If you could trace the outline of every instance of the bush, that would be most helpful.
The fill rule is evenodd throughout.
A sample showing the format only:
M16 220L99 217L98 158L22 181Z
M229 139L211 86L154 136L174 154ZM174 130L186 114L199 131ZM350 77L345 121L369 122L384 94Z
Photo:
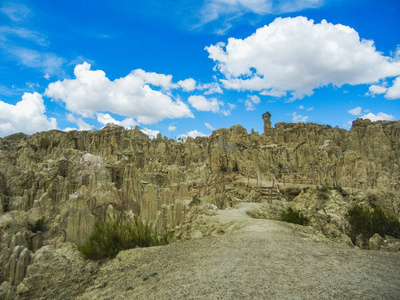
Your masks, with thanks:
M287 222L302 225L306 226L309 225L309 219L303 215L300 211L297 211L289 207L287 210L281 213L281 220Z
M136 220L133 222L126 222L118 220L113 221L101 222L95 222L93 232L85 243L79 247L79 251L87 258L93 260L98 260L108 258L114 258L120 251L130 249L137 247L147 247L160 245L164 245L168 243L168 237L167 232L160 236L156 233L151 231L150 227L146 224L140 221Z
M323 200L327 200L329 199L329 195L328 193L331 189L332 191L332 187L327 184L322 184L321 186L317 187L317 195L319 199Z
M365 209L362 207L357 205L348 211L347 217L351 226L349 235L354 244L356 238L359 234L363 234L368 239L376 233L384 237L384 235L390 235L400 239L400 223L395 217L387 216L379 207L374 210Z
M189 205L190 205L190 207L198 205L202 202L201 201L198 195L194 195L193 197L192 195L192 199Z
M333 189L337 190L342 196L343 197L349 196L348 195L348 193L344 190L340 184L336 183L335 185L334 183Z
M44 218L39 218L34 224L28 223L28 229L34 233L41 232L43 232L45 229L45 222Z
M227 166L226 166L222 164L221 166L220 164L218 168L220 172L227 172L228 170Z

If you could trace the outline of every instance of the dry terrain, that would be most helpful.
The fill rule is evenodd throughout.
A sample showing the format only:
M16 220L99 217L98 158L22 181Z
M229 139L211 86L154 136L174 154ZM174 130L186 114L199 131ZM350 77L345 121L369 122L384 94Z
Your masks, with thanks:
M398 299L400 294L400 253L388 253L339 247L312 237L306 230L298 230L302 226L288 224L277 221L252 219L244 212L259 204L245 203L239 209L223 210L209 220L218 221L225 228L226 234L181 242L159 247L124 251L102 268L94 285L77 299L85 299Z

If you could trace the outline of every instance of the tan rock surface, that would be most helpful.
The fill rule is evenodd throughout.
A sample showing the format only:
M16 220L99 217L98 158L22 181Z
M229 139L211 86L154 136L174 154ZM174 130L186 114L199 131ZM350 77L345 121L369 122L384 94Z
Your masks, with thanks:
M400 293L400 272L400 256L396 254L357 250L334 246L324 242L311 241L306 233L300 234L296 225L290 225L276 221L251 219L244 211L254 208L254 204L246 204L241 209L220 211L217 216L212 217L226 228L227 234L186 241L159 247L123 251L116 258L102 267L94 284L76 299L82 300L97 299L334 299L396 299Z
M385 121L374 122L359 119L354 122L350 131L311 123L290 124L278 123L263 134L251 133L239 125L214 131L210 137L190 138L181 143L159 136L152 141L137 128L130 131L118 126L107 126L101 130L68 132L50 131L31 135L17 134L0 139L0 279L6 295L12 298L17 290L23 294L32 287L25 284L24 272L19 272L18 281L8 282L17 265L9 263L15 247L24 247L33 253L33 262L42 246L51 245L52 251L63 246L65 241L80 244L90 235L94 222L117 217L130 219L136 216L151 224L154 229L172 231L178 240L211 236L232 232L238 228L238 223L216 219L214 208L225 209L245 201L265 203L264 207L253 208L259 218L277 218L281 210L289 206L299 209L312 220L312 231L301 231L312 240L333 240L342 245L348 245L347 235L348 225L345 215L352 205L357 204L371 208L378 207L398 218L400 214L400 121L391 122ZM314 189L320 183L338 184L346 188L347 197L331 189L323 200ZM285 199L270 199L263 191L264 186L280 182ZM381 247L382 251L399 251L399 240L385 237ZM28 226L40 219L45 220L45 229L34 233ZM205 214L197 213L205 207L210 207Z

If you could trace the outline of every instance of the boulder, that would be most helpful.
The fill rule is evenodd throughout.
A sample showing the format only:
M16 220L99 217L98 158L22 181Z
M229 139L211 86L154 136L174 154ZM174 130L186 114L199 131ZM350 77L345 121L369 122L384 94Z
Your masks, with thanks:
M375 233L369 240L369 248L370 250L374 250L379 251L384 242L384 238L382 238L379 234Z

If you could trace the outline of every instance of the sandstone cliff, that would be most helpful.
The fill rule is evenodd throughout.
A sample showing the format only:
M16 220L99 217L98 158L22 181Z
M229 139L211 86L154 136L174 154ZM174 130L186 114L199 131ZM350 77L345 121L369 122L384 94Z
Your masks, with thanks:
M314 222L329 234L340 235L341 225L349 205L342 205L337 202L365 201L372 205L379 205L392 214L399 216L400 168L400 121L391 122L385 121L374 122L357 119L349 132L343 129L309 123L290 124L280 123L263 134L249 133L240 125L214 131L209 138L188 138L184 143L159 136L152 141L137 128L129 130L111 124L98 131L44 132L32 135L16 134L0 139L0 225L1 233L0 248L1 279L15 289L29 271L28 267L35 258L37 251L47 244L56 248L65 242L81 245L90 234L95 220L105 220L116 216L129 218L136 216L149 223L157 230L166 229L172 231L177 238L185 238L196 213L192 204L198 201L223 209L242 201L260 201L264 194L257 188L272 182L318 185L324 183L355 189L351 200L331 194L332 215L340 211L333 232L316 218ZM314 211L326 214L326 208L317 203L309 205L306 199L312 199L305 188L292 192L284 187L287 191L286 200L291 201L301 209L311 207L309 212ZM33 232L29 226L42 218L47 229Z

